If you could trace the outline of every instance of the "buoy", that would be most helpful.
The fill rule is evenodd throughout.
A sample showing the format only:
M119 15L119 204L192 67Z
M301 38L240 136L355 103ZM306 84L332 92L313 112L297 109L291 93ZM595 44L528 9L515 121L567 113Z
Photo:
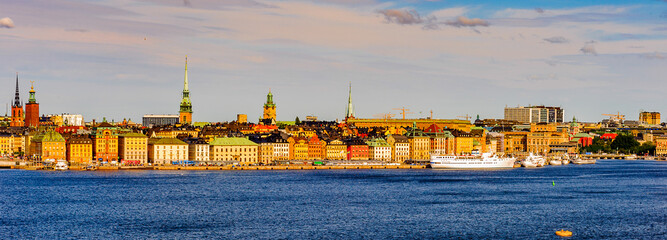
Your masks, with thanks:
M555 234L562 237L570 237L572 236L572 232L570 231L561 229L560 231L556 231Z
M552 185L555 186L555 181L552 181Z

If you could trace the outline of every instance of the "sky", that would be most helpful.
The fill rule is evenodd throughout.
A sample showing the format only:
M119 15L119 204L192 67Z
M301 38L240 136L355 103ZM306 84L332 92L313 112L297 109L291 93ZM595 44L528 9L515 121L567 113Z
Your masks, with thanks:
M268 91L273 92L279 121L289 121L311 115L323 120L340 120L344 117L350 83L356 117L371 118L388 113L401 117L397 108L410 108L409 118L433 117L451 119L467 115L502 119L505 106L543 105L564 107L565 118L595 123L607 117L600 115L619 112L636 121L640 110L667 112L667 0L606 1L533 0L529 1L399 0L289 0L275 1L253 0L23 0L19 1L0 1L0 57L0 99L10 106L14 96L16 71L19 75L21 99L27 101L30 82L34 81L41 114L83 114L86 121L103 119L121 121L126 117L138 123L144 114L178 114L183 86L185 56L188 56L188 75L195 122L234 121L237 114L247 114L250 122L259 119Z

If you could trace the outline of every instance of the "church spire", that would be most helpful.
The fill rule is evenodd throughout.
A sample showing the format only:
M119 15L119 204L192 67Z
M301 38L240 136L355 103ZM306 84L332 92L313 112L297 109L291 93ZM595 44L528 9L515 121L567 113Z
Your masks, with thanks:
M189 86L188 82L187 65L187 57L186 55L185 62L185 71L184 84L184 88L182 94L182 100L180 106L180 112L183 112L192 113L192 106L191 101L189 97Z
M188 83L187 65L187 56L186 54L185 61L185 71L184 84L184 88L183 92L189 92Z
M29 92L29 103L36 103L35 93L34 86L34 81L31 81L31 90Z
M16 90L15 95L14 102L13 106L16 107L22 107L22 104L20 100L19 87L18 82L19 80L18 75L18 71L16 74Z
M354 118L355 113L354 112L354 108L352 103L351 92L351 83L350 81L349 88L349 95L348 104L346 112L346 118Z

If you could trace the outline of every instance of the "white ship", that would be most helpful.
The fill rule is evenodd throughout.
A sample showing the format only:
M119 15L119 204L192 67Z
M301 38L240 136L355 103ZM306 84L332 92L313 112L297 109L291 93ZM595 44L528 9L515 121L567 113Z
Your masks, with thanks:
M575 158L571 160L572 163L580 165L581 164L595 164L596 162L596 160L594 159L583 159L579 156L576 156Z
M447 155L431 155L431 159L430 164L432 168L437 169L473 169L496 168L512 168L516 159L507 157L499 157L491 153L484 153L480 155L463 156Z

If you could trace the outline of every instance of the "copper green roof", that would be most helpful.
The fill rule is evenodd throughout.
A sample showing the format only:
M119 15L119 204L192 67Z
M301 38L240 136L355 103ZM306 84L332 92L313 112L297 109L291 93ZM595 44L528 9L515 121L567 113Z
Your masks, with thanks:
M258 146L258 144L253 142L246 138L234 137L225 137L223 138L215 138L212 142L211 140L210 145L229 146Z
M365 142L365 143L371 147L391 147L391 145L387 143L388 142L384 139L380 138L376 138Z
M143 134L139 133L131 132L132 133L128 133L121 136L124 137L134 137L147 138L147 136Z
M151 138L150 140L149 138L149 143L155 145L188 145L188 144L178 139L174 138Z
M62 136L62 135L54 131L47 131L47 132L40 134L39 134L34 137L33 136L33 141L38 142L65 142L65 140Z

